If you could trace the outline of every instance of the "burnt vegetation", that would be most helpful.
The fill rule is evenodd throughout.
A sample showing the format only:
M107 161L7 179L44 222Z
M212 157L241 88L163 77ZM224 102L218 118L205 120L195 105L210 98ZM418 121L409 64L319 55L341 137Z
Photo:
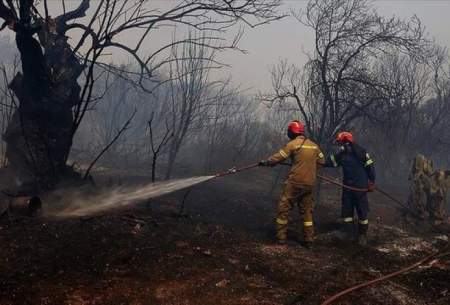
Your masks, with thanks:
M0 5L0 16L4 21L2 29L7 28L15 33L15 42L21 58L21 72L13 75L8 87L14 94L11 98L17 100L17 107L3 135L4 140L7 144L5 155L8 159L8 168L19 183L17 193L39 192L53 189L62 180L77 179L77 175L67 165L75 134L87 113L104 94L96 85L107 74L112 73L129 81L132 86L150 94L164 83L180 82L178 90L189 107L180 106L190 116L197 100L198 90L204 90L201 86L206 83L204 75L214 59L206 51L180 54L183 58L171 51L180 47L196 52L196 48L219 51L238 48L237 43L241 34L238 30L234 40L228 42L221 39L222 33L240 21L252 26L280 18L275 11L279 1L187 1L171 5L165 12L147 5L146 1L81 1L71 10L66 11L66 3L62 1L61 8L63 13L55 17L50 16L47 1L25 1L2 1ZM200 36L177 37L147 52L143 48L143 44L152 39L153 32L164 27L170 27L180 23L189 29L204 33ZM103 61L102 57L116 49L130 56L135 61L130 69L123 69ZM180 146L180 139L191 124L181 121L181 135L172 137L169 153L172 164ZM160 71L167 66L176 66L177 70L170 73L166 80L162 80ZM137 37L131 44L122 43L121 38L131 34ZM107 83L103 88L106 92L111 85ZM183 59L191 57L189 66ZM166 176L170 176L170 168Z
M328 183L319 183L316 212L317 246L312 252L297 246L282 248L273 245L273 209L288 167L252 170L143 202L134 206L82 217L54 218L51 213L65 208L67 201L113 193L120 188L186 177L213 175L233 166L248 165L267 157L286 143L286 123L296 118L305 123L308 135L328 154L334 150L333 140L339 131L351 130L357 139L373 156L379 177L377 183L395 199L408 198L408 173L415 155L422 154L434 161L435 168L444 170L446 181L450 181L450 63L448 49L437 44L416 15L409 19L381 16L375 9L375 2L364 0L309 0L302 10L283 13L281 0L200 0L164 1L86 0L74 1L0 0L0 80L0 304L320 304L330 295L409 265L429 254L448 247L450 226L434 227L427 223L405 223L397 205L379 194L370 195L372 210L369 247L363 248L342 241L334 235L339 212L340 190ZM307 47L305 65L282 59L268 70L273 86L253 95L225 75L228 63L222 61L224 52L238 52L251 57L240 46L246 27L267 26L284 18L290 18L313 33L313 44ZM420 269L342 298L334 304L449 304L450 298L448 250ZM296 229L289 229L289 237L299 235ZM338 171L327 172L338 178ZM96 203L86 200L85 206Z

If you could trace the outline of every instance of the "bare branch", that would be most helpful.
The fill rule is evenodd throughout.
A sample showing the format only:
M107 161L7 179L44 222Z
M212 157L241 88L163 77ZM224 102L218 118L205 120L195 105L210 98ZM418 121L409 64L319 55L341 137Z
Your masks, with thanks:
M67 24L67 22L72 20L74 19L81 18L86 16L86 13L90 6L90 0L82 0L82 1L78 7L72 11L68 12L65 12L65 5L63 0L64 13L56 18L57 27L60 29L61 33L63 33L64 29Z
M106 145L92 162L91 162L86 171L83 178L85 181L89 176L89 174L92 168L95 164L103 155L103 154L107 152L110 148L120 137L129 127L134 117L137 112L137 110L135 110L129 119L124 123L123 127L119 130L114 138Z

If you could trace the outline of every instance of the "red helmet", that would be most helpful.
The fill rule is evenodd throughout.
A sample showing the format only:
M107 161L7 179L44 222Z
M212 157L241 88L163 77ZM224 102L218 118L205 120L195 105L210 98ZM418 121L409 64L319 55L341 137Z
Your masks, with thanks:
M353 136L351 132L341 132L337 134L336 139L337 142L342 143L348 142L353 143L354 141Z
M289 123L288 127L288 131L289 131L295 134L304 134L305 130L305 128L304 124L296 120Z

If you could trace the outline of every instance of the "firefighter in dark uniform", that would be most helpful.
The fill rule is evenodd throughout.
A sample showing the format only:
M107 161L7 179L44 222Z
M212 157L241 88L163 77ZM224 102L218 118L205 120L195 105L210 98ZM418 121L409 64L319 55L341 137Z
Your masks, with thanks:
M317 171L317 167L324 164L325 158L318 145L305 136L305 128L303 124L298 121L293 121L288 126L288 136L291 141L284 147L266 160L260 161L259 166L273 166L288 159L291 161L292 165L287 180L286 180L280 200L278 204L276 220L276 235L278 243L285 244L287 240L287 236L289 217L289 213L292 209L294 205L298 206L301 218L303 222L304 246L310 249L314 238L313 215L314 202L313 189L316 181Z
M369 221L368 218L369 206L367 192L368 191L373 191L375 187L375 173L374 162L371 156L365 149L354 142L353 135L349 132L341 132L336 136L336 141L340 146L338 152L329 156L326 161L325 167L336 167L341 166L343 170L343 183L347 186L359 189L363 189L367 191L357 191L344 188L342 192L342 205L341 214L344 225L344 232L350 235L353 231L354 225L354 218L355 210L358 217L358 243L362 245L367 244L367 234Z

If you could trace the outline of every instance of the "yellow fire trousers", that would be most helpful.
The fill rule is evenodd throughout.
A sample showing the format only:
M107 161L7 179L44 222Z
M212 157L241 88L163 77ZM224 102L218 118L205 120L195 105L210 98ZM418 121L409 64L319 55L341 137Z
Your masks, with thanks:
M294 185L290 183L286 183L285 185L278 205L276 223L277 238L280 240L287 240L287 235L289 219L289 214L295 204L298 206L301 220L303 221L303 225L304 241L313 241L314 237L313 216L314 199L313 196L313 187L304 185L300 186Z

